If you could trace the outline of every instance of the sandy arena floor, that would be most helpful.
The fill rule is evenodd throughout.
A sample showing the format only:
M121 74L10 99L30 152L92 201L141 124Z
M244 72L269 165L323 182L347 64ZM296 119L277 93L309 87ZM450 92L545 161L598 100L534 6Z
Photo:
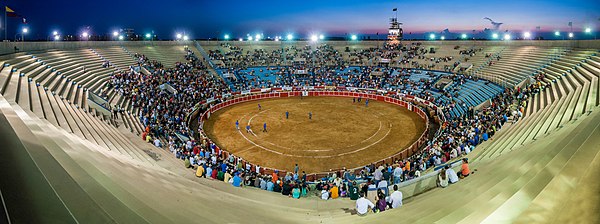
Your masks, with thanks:
M417 114L395 105L371 100L367 108L364 102L354 104L351 98L337 97L310 97L302 99L295 97L273 99L249 102L236 105L221 110L212 115L204 124L204 128L209 137L224 149L244 159L260 166L292 171L295 163L299 163L300 169L309 173L327 171L331 169L358 167L390 156L400 151L416 141L425 128L425 123ZM236 130L235 125L237 119L240 124L240 130ZM248 133L245 129L249 123L252 133ZM263 123L267 123L267 132L263 132ZM307 117L310 111L313 115L312 120ZM289 119L285 117L285 111L289 111ZM258 110L258 104L262 105L262 110Z

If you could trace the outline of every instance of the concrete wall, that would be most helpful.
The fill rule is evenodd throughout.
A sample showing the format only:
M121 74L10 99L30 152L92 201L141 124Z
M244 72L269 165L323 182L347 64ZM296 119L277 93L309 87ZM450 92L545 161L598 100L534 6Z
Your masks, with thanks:
M193 43L190 41L57 41L55 42L0 42L0 55L10 54L15 52L14 47L18 47L21 52L54 50L52 49L60 50L66 50L86 48L98 48L102 47L125 46L161 46L184 45L189 45Z
M500 40L496 41L405 41L402 43L407 43L418 42L427 45L449 45L453 46L457 45L466 46L528 46L551 47L568 47L575 48L600 49L600 40L523 40L503 41ZM294 45L298 46L313 45L320 43L326 43L333 46L342 47L348 46L350 47L359 45L362 46L373 46L382 45L385 41L326 41L322 42L300 41L294 41L290 42L284 41L280 42L268 41L262 41L258 42L254 41L246 41L242 42L236 41L227 41L231 44L237 46L250 46L254 45L269 46L285 46ZM215 46L226 41L224 41L197 41L204 46Z
M57 41L55 42L0 42L0 55L2 55L14 53L14 47L18 47L20 51L42 51L55 49L60 50L64 50L86 48L93 48L119 46L161 46L184 45L191 45L193 41ZM600 49L600 40L553 40L551 41L415 41L430 45L441 45L482 46L529 46L552 47L565 47L595 49ZM313 45L320 43L326 43L338 47L374 47L378 45L382 45L385 41L326 41L322 42L300 41L284 42L264 41L257 42L253 41L246 41L242 42L236 41L227 41L235 46L251 46L255 45L277 47L294 45L298 46ZM197 41L204 46L215 46L225 41ZM408 40L406 43L412 43Z

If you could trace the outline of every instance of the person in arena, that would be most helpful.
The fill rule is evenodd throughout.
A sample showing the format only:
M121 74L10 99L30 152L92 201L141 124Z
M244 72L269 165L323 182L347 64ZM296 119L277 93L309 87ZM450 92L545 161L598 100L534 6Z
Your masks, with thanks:
M447 174L449 184L453 184L459 181L459 178L456 172L449 166L451 165L446 165L445 168L446 176Z

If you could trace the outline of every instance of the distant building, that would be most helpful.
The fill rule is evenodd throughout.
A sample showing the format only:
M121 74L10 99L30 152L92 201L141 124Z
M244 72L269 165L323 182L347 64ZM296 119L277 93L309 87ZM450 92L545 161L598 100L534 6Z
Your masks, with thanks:
M402 23L399 23L397 19L397 17L393 18L390 18L390 26L388 30L388 40L391 41L398 41L403 39L403 34Z

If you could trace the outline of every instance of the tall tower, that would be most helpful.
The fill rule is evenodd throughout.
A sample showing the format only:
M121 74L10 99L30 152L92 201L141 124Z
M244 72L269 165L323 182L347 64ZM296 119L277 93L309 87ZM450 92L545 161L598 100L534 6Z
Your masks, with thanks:
M402 23L398 23L397 16L393 18L390 18L390 26L388 30L388 40L391 41L397 41L402 40L403 36Z

